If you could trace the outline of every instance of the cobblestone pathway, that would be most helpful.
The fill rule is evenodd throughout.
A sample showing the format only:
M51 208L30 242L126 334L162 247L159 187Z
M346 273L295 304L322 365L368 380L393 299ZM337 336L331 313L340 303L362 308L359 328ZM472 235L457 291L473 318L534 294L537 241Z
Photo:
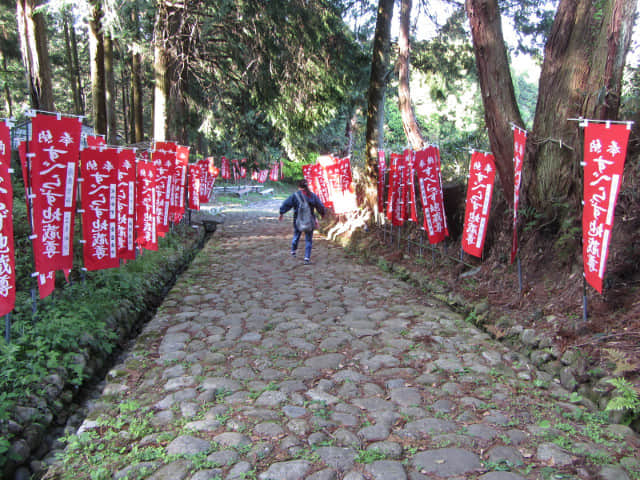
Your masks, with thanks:
M94 402L67 463L51 471L48 478L82 478L89 471L96 478L315 480L477 479L481 480L635 478L639 440L627 427L606 425L546 375L438 302L374 267L359 264L341 249L315 236L312 266L289 257L290 219L279 224L273 210L271 214L232 213L182 276L121 364L111 371L101 398Z

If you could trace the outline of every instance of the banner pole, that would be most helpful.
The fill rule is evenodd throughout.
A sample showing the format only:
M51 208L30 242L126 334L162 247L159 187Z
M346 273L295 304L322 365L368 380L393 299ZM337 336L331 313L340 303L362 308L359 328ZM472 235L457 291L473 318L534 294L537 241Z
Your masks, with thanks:
M421 228L420 232L420 236L419 251L419 255L422 259L423 253L423 244L424 236L424 232Z
M520 257L519 255L516 257L517 263L518 278L519 284L519 293L522 294L523 287L523 283L521 265Z
M31 289L32 309L32 317L34 317L34 319L37 312L37 302L36 289Z
M10 342L11 319L11 312L10 312L5 315L5 340L8 345Z
M588 317L588 313L587 294L586 279L584 275L583 276L583 322L587 323Z

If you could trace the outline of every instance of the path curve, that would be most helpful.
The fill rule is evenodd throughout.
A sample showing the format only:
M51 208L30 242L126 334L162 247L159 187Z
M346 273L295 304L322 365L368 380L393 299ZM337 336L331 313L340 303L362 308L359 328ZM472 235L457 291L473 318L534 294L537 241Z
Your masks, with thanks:
M546 374L537 371L524 358L496 342L436 300L371 265L360 264L339 247L316 236L310 267L288 255L292 220L278 223L274 203L265 202L256 209L238 208L225 214L225 221L176 284L121 363L111 371L101 397L94 402L66 464L51 469L46 478L141 478L176 480L238 479L281 480L382 480L461 479L510 480L548 478L630 478L624 470L637 468L638 439L629 428L598 423Z

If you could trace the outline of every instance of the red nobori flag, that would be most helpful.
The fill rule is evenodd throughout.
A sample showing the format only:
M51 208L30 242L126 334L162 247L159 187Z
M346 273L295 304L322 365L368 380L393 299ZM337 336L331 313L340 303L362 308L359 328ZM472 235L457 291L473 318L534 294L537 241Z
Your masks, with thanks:
M196 211L200 210L200 202L201 180L202 170L199 164L188 164L188 186L189 190L188 199L188 208Z
M495 173L494 157L491 153L475 152L472 153L466 201L465 218L462 242L463 251L481 258L485 239L490 210Z
M623 176L627 145L631 124L587 123L584 135L584 203L582 224L583 228L583 253L584 273L587 282L601 294L614 218L614 211Z
M258 181L260 183L265 183L268 178L269 172L269 170L262 170L259 172Z
M48 297L55 289L55 272L51 271L43 274L36 274L37 284L38 282L39 298L42 299Z
M87 146L90 147L95 147L106 146L106 142L103 136L97 135L87 135L86 138Z
M522 173L523 162L527 135L527 131L519 128L520 127L514 127L514 155L513 159L514 169L514 185L513 228L512 246L510 263L514 262L517 254L518 248L517 223L517 216Z
M0 124L0 315L5 315L12 311L15 305L15 257L13 227L13 193L10 175L11 147L10 128L3 120Z
M415 152L408 150L405 156L405 168L404 172L405 198L404 202L409 215L408 221L417 222L417 220L415 186ZM407 219L406 214L405 210L405 219Z
M184 215L185 209L185 197L187 177L187 168L189 156L189 147L178 145L176 149L176 158L174 184L171 206L172 210L172 217L174 222L178 223Z
M175 158L176 144L171 142L156 142L152 156L153 163L156 167L156 213L157 217L156 224L157 232L158 236L163 237L169 231L170 209L171 197L173 185L173 176L175 172Z
M274 163L271 168L270 171L269 176L269 180L273 181L277 181L279 178L278 173L279 167L279 163Z
M156 168L153 163L144 161L139 161L137 165L136 208L136 244L148 250L158 250L157 237L157 219L155 201L156 203Z
M84 267L90 271L119 267L117 238L118 212L117 204L118 166L118 153L116 149L103 147L95 148L85 148L81 154L81 169L82 185L81 189L82 211L82 226L84 241Z
M223 180L229 180L231 176L231 173L229 161L226 157L222 156L221 159L220 175Z
M418 180L420 188L423 210L424 221L423 226L428 235L430 244L436 244L444 240L448 233L444 208L441 182L439 172L439 161L436 147L429 147L426 149L416 152L415 159Z
M117 244L119 258L127 260L131 260L135 259L134 227L135 215L135 201L136 165L135 152L130 149L124 149L119 151L118 156L118 177L117 192L118 202L117 207L118 211Z
M396 192L398 180L398 172L399 174L398 164L400 159L400 155L392 152L390 156L389 173L389 183L387 197L387 208L386 213L387 219L391 221L394 215L393 214L397 201Z
M379 150L378 153L378 211L383 214L384 210L384 198L385 178L386 164L385 153L383 150Z
M79 118L59 117L38 114L32 121L33 138L30 144L32 153L30 174L33 198L32 203L33 210L34 236L33 244L36 272L43 273L71 269L73 260L73 233L76 205L75 187L81 130L81 124Z

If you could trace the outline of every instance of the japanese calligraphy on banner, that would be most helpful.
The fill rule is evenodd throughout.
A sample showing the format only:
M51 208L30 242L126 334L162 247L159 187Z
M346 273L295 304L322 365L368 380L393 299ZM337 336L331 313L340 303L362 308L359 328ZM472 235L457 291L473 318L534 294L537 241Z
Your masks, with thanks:
M324 172L324 168L319 164L310 164L302 166L303 175L312 191L317 195L326 208L333 208L333 204L330 199L329 192Z
M413 222L417 222L415 187L414 176L415 178L414 157L414 151L408 150L404 152L405 167L404 170L404 201L405 211L403 215L405 219Z
M232 171L233 173L234 181L237 181L240 177L240 167L239 160L235 159L231 161Z
M383 213L384 211L384 195L385 181L386 163L385 152L382 150L378 150L378 183L377 187L378 201L378 212Z
M13 193L10 175L11 147L10 128L3 120L0 124L0 315L5 315L12 311L15 305L15 257L13 227Z
M188 208L196 211L200 210L200 199L201 183L205 179L201 179L202 175L202 170L200 164L188 164Z
M222 158L221 156L221 161L220 174L222 179L226 180L230 179L231 175L230 167L229 162L227 158L223 156Z
M32 205L34 232L33 245L36 271L42 274L59 270L71 269L73 258L73 232L76 197L75 192L77 167L81 129L81 124L79 118L58 117L39 114L32 119L32 138L30 149L32 153L30 174L33 197Z
M121 149L118 154L117 213L117 243L118 257L125 260L131 260L135 259L134 227L135 215L135 191L136 175L135 152L130 149Z
M328 155L318 157L317 163L320 167L319 174L319 178L323 178L329 201L324 205L331 209L337 214L342 214L350 212L357 208L356 202L355 193L351 184L351 171L349 159L338 159ZM322 184L319 188L323 189Z
M144 161L139 161L137 165L136 206L136 218L135 222L136 226L136 244L143 248L154 251L158 250L157 235L156 195L156 168L153 163Z
M517 254L518 248L517 223L517 217L519 201L519 197L522 175L522 169L527 135L527 131L514 126L514 155L513 159L514 169L514 188L513 217L513 229L512 246L510 263L514 262Z
M82 213L82 225L84 244L83 254L85 268L90 271L119 267L117 239L118 210L117 205L118 161L117 149L101 147L97 148L91 147L83 150L81 154L81 169L82 185L81 189Z
M584 204L582 225L583 229L583 253L584 273L587 282L601 294L614 216L615 207L622 180L627 144L630 131L630 124L588 123L585 128L584 137Z
M481 257L484 245L490 210L495 173L494 157L492 154L473 151L471 158L471 163L468 182L462 245L464 251L477 257Z
M440 161L437 148L432 146L426 149L416 152L415 159L418 181L420 188L424 219L423 224L423 228L427 233L430 244L436 244L444 240L448 235L448 231L444 206L440 172Z
M152 156L152 160L156 168L156 211L157 219L156 223L158 236L163 237L169 230L170 210L171 198L173 186L173 177L175 173L176 155L176 144L172 142L156 142Z
M55 289L55 272L51 271L43 274L38 274L36 275L38 286L39 294L39 298L43 299L49 296Z
M171 206L171 218L173 222L177 223L181 221L185 211L185 197L187 177L187 167L189 156L189 147L177 145L176 149L175 162L175 173L173 179L173 184Z
M401 156L393 152L390 157L389 174L389 183L387 205L387 219L391 221L394 226L393 222L395 217L394 213L399 207L399 197L398 193L400 186L401 180L399 176L400 171L399 167L401 162Z

